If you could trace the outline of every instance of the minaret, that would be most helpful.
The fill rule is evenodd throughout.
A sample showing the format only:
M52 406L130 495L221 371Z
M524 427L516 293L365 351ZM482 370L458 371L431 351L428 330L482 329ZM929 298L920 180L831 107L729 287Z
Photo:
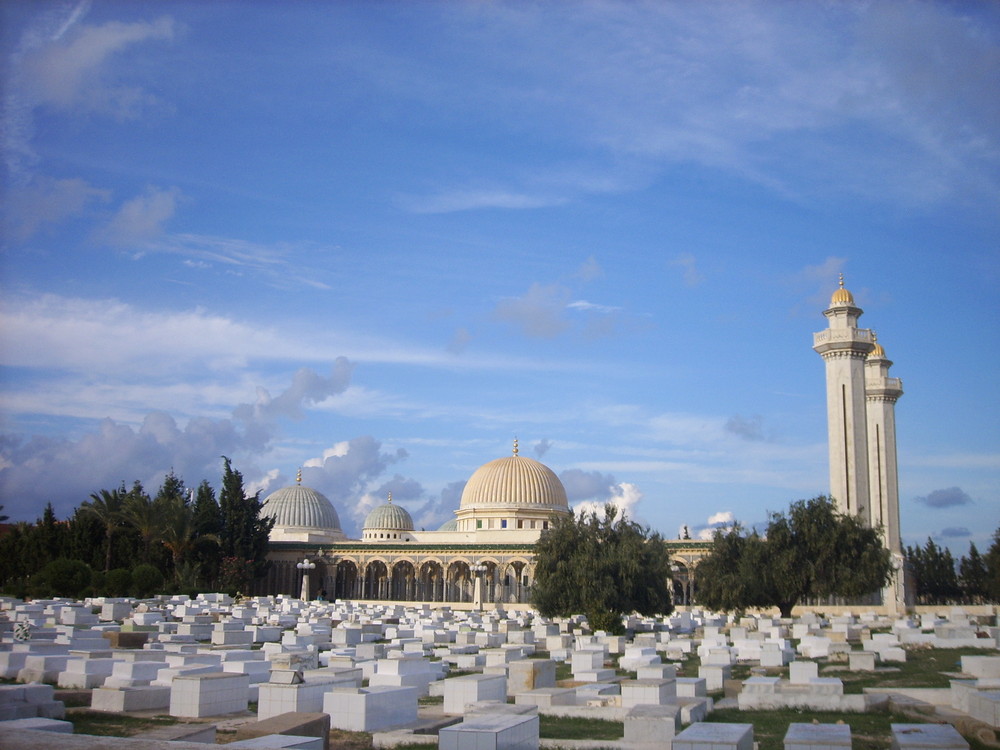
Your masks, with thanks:
M814 349L824 358L826 369L829 445L830 493L841 513L860 516L864 522L870 523L872 516L869 487L865 376L865 358L873 348L871 331L858 328L857 322L863 311L855 306L853 296L844 286L841 273L839 287L832 295L830 307L823 313L829 321L828 329L814 334Z
M874 346L866 361L867 426L869 450L869 478L872 506L871 524L883 528L885 546L893 553L901 553L899 511L897 454L896 450L895 403L903 393L902 380L888 376L892 362L888 360L883 349L873 334Z

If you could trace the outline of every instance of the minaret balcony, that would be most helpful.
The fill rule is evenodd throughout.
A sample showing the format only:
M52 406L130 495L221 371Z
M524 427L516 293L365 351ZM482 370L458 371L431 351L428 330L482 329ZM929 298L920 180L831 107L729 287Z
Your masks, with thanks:
M866 395L871 396L880 396L884 397L897 398L903 394L902 380L899 378L876 378L872 379L866 379Z
M814 334L814 350L822 355L834 351L848 351L863 354L869 353L874 347L872 333L869 329L848 328L844 329L827 329Z

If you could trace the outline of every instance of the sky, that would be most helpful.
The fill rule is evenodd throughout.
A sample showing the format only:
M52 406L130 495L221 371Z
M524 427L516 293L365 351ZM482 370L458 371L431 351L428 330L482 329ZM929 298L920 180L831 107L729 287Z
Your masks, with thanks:
M572 505L611 502L667 538L704 536L735 521L749 526L829 489L824 364L811 347L841 272L906 391L896 407L903 544L937 542L960 554L989 547L1000 513L1000 4L976 2L191 2L2 2L2 205L0 322L0 503L11 520L34 521L49 501L63 518L92 493L138 480L152 492L170 470L192 487L206 479L218 489L225 455L262 496L301 479L331 499L348 534L357 535L366 513L392 495L427 530L453 517L465 481L480 465L518 449L560 475Z

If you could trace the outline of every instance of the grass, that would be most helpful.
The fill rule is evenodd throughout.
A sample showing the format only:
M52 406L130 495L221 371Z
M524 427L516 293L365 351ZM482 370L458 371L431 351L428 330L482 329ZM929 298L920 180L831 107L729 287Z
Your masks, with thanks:
M74 733L79 734L102 736L128 737L156 727L171 725L178 723L176 718L168 716L159 716L143 718L134 717L118 713L113 713L85 710L75 710L67 713L66 719L74 724Z
M961 655L983 655L983 650L974 648L932 649L919 647L906 649L907 661L899 664L891 663L875 672L864 673L835 670L823 671L824 676L838 676L843 681L845 693L859 694L867 687L890 688L896 687L941 688L949 687L951 678L945 673L961 672Z
M572 667L570 662L556 662L555 673L555 679L558 685L560 681L572 679Z
M912 717L884 712L856 713L823 712L807 710L788 709L765 711L741 711L737 709L717 709L705 719L710 722L751 723L754 727L754 739L760 750L782 750L784 736L791 723L845 723L852 728L852 750L888 750L891 743L890 723L916 723Z
M539 733L541 739L600 740L621 740L624 735L624 723L597 719L539 715L539 722L540 726Z
M329 735L329 746L330 750L369 750L372 746L372 734L364 732L355 732L337 729L331 729ZM425 747L422 745L414 745L413 747Z

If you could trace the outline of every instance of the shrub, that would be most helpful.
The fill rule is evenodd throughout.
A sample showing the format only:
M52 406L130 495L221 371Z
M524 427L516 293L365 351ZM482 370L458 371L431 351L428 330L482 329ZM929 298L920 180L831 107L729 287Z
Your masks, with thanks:
M133 569L131 576L133 594L139 598L147 598L158 592L163 588L164 578L161 572L155 567L149 564L140 564Z
M76 598L90 585L92 570L87 564L79 560L64 558L58 558L46 564L31 580L30 589L32 595L36 597L61 596Z
M132 585L132 574L128 569L122 568L117 568L108 572L105 576L104 590L108 596L117 597L123 597L128 595Z

